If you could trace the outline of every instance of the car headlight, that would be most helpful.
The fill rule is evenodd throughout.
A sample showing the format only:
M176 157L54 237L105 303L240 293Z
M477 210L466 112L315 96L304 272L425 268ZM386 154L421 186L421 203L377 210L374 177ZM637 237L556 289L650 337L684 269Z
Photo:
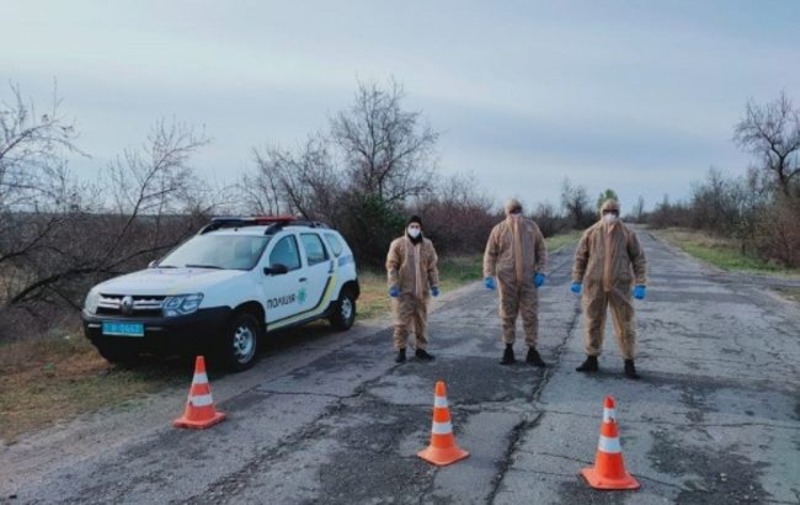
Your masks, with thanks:
M85 310L90 314L94 314L96 313L100 298L100 292L93 289L88 292L85 300L84 305Z
M194 293L196 294L181 295L169 297L165 300L163 307L163 313L165 317L173 317L191 314L197 311L203 298L203 293Z

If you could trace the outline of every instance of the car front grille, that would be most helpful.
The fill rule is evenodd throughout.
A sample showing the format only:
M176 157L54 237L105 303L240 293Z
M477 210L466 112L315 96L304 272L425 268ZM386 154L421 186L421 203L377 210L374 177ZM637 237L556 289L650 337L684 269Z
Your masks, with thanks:
M163 304L166 297L162 296L137 296L113 294L101 294L97 310L97 315L109 315L138 318L145 317L161 317Z

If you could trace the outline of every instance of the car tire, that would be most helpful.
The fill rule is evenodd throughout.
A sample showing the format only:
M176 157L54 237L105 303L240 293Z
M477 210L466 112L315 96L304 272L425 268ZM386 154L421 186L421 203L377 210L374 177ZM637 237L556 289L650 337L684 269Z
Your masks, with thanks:
M253 314L246 312L239 312L233 316L224 335L218 352L220 360L227 369L237 372L249 369L255 363L259 337L261 333L261 326Z
M346 289L341 292L340 296L335 305L333 313L329 319L331 326L335 329L341 331L347 330L353 325L356 315L356 300L350 290Z

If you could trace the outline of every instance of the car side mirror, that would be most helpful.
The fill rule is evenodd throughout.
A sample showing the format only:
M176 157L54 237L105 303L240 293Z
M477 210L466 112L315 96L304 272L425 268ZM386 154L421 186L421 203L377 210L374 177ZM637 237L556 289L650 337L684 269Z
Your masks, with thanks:
M277 263L263 269L265 275L279 275L288 273L288 267L283 264Z
M153 268L157 266L158 264L158 260L153 260L149 262L147 266L149 268Z

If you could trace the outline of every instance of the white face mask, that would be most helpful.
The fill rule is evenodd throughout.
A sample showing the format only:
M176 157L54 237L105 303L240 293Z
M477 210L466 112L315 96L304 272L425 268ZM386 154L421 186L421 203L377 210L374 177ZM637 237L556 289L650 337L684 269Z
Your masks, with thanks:
M603 220L607 223L611 224L616 222L617 220L617 215L616 215L612 213L607 213L603 215Z
M407 232L409 236L413 238L417 238L421 232L420 228L414 227L408 227Z

